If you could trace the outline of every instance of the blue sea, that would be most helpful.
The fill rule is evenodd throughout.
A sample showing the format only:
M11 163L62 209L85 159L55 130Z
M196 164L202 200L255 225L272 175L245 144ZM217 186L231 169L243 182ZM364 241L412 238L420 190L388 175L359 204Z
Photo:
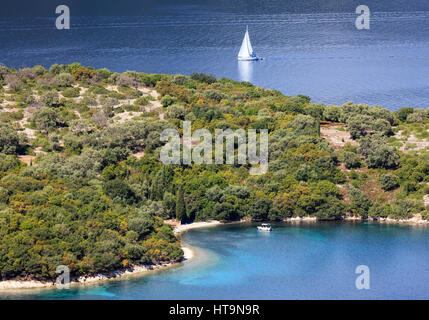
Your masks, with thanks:
M64 64L76 62L97 68L107 68L120 72L131 70L151 73L188 74L192 72L203 72L252 83L268 88L279 90L287 95L303 94L311 97L313 102L339 105L348 101L378 105L393 110L406 106L426 108L429 104L429 3L424 1L366 1L371 11L369 30L358 30L355 26L357 1L258 1L254 0L226 1L136 1L134 10L131 2L126 0L115 7L120 15L114 15L115 8L101 2L71 1L71 30L59 30L55 28L55 4L49 7L33 4L33 14L26 12L26 17L18 17L19 10L12 16L0 15L0 63L15 67L31 66L41 64L47 67L55 63ZM266 59L258 62L237 62L237 56L247 24L249 28L250 36L255 52Z
M420 226L392 225L372 223L304 223L302 224L275 224L272 232L257 231L255 224L226 225L189 231L183 235L182 243L195 249L195 257L178 266L146 275L111 281L96 285L73 287L67 290L32 290L24 292L0 294L0 299L180 299L188 300L197 299L429 299L429 228ZM362 274L356 273L356 268L363 265L369 268L369 289L356 289L356 279Z
M139 1L124 0L120 2L70 0L71 29L59 31L55 27L55 1L28 1L29 7L12 8L13 3L3 5L0 14L0 63L17 68L40 64L46 66L77 62L97 68L107 68L119 72L130 70L152 73L185 74L203 72L279 90L287 95L307 94L314 102L339 105L348 101L378 105L393 110L406 106L426 108L429 104L429 2L425 0L365 1L371 10L370 30L357 30L355 25L357 1L229 0L209 1L187 0L179 3L171 0ZM276 225L272 233L259 233L253 225L232 225L190 231L184 235L182 241L195 249L196 257L180 266L138 277L68 290L50 290L0 294L0 298L57 299L429 299L429 229L425 227L363 223L330 223L326 224ZM237 62L237 56L247 24L253 48L265 60L256 62ZM356 268L364 264L370 269L370 290L356 290Z

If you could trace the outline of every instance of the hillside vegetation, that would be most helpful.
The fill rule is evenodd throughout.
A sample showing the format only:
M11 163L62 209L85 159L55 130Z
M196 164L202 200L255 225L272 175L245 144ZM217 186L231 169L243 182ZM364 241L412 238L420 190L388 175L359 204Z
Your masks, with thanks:
M180 260L183 253L171 229L162 221L171 218L186 222L214 219L226 221L248 218L256 221L277 220L299 216L312 216L322 220L335 220L349 216L429 219L428 208L423 205L429 191L428 110L405 108L393 113L380 107L349 103L339 106L312 103L307 96L288 97L275 90L267 90L249 83L199 74L190 76L150 74L129 71L121 74L104 69L96 70L76 63L71 65L54 65L48 70L40 66L15 70L0 65L0 279L23 278L54 279L56 266L64 264L76 275L108 271L140 263L155 263ZM269 129L269 171L263 175L250 176L248 165L162 165L159 155L161 146L160 133L167 128L175 128L181 132L184 119L192 122L192 129Z

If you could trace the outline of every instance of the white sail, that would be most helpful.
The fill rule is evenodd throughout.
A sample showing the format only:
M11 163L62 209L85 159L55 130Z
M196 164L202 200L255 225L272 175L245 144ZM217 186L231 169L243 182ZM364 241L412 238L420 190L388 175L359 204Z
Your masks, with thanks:
M252 55L254 53L253 50L250 40L250 36L249 35L247 26L246 25L246 29L247 43L249 55Z
M246 31L240 50L238 54L238 58L249 58L251 57L253 53L253 49L251 45L250 38L248 33L248 29L246 26Z

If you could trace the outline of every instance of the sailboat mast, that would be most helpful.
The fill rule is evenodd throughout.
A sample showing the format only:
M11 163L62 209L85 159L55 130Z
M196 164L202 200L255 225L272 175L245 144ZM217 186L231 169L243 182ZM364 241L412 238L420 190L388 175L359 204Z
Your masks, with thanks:
M254 53L253 50L250 40L250 38L248 30L248 25L246 25L246 30L241 47L238 55L238 59L241 60L259 60Z

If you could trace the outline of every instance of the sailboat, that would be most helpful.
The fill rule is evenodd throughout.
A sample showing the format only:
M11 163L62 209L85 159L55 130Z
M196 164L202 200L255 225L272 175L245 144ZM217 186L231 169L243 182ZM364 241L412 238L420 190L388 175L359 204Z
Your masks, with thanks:
M248 30L248 26L246 26L246 31L240 50L238 54L238 60L241 61L251 61L262 60L262 58L257 56L254 52L251 44L249 35Z

